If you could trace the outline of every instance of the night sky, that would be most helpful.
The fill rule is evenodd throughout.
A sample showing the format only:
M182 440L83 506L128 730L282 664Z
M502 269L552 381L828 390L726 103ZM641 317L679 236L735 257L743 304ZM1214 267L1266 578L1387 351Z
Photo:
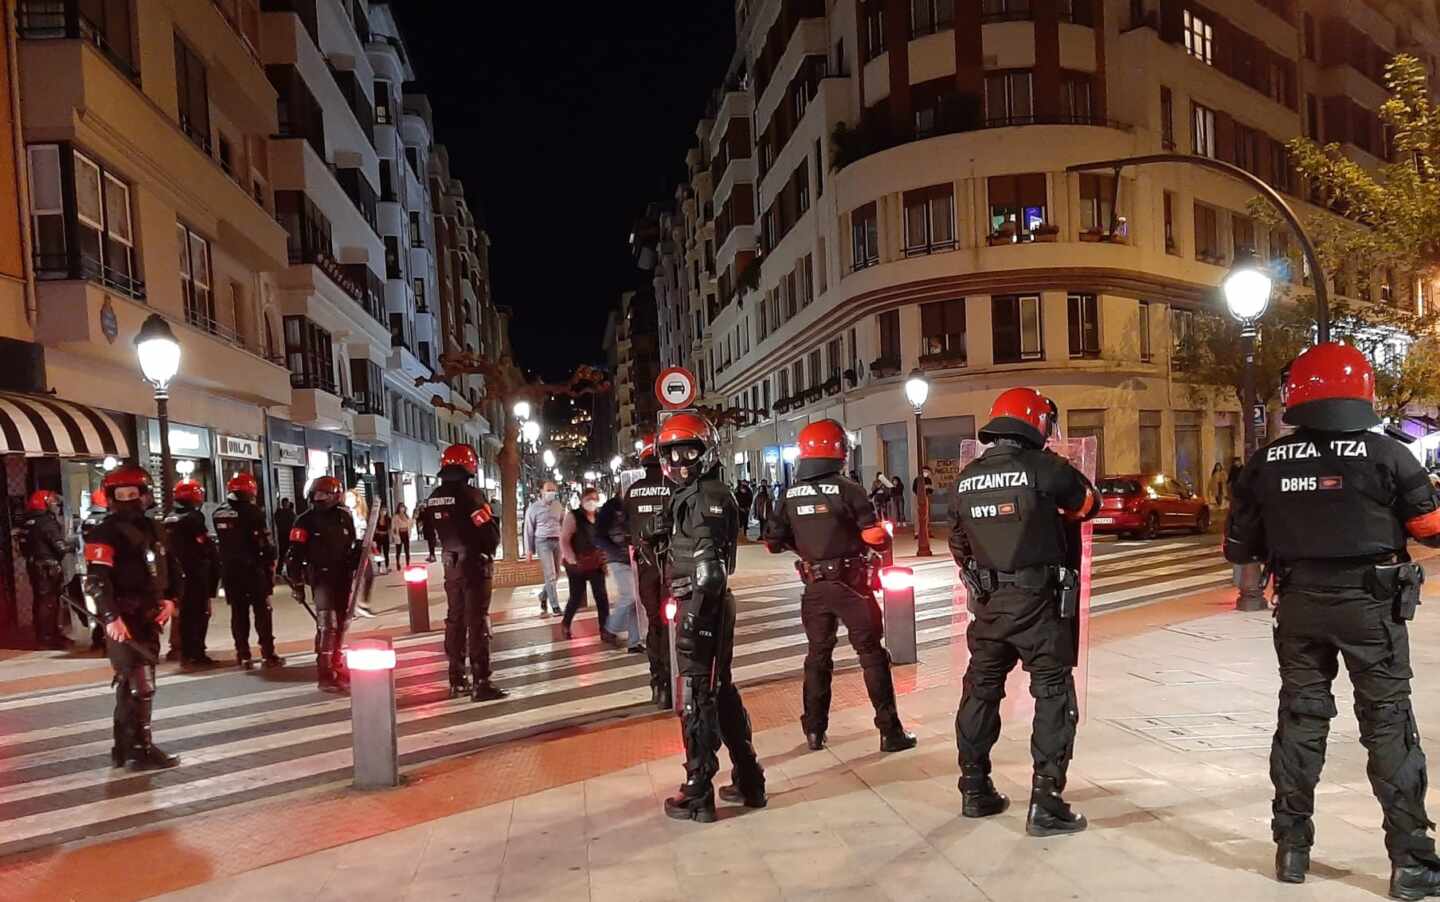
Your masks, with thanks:
M453 174L464 181L468 200L482 211L492 241L491 256L495 302L513 309L512 336L521 365L552 378L565 378L578 362L603 363L602 336L606 315L621 293L647 278L635 267L627 244L631 226L649 201L667 200L685 175L684 158L711 90L721 82L734 47L733 0L627 0L615 4L574 0L553 4L501 4L487 0L435 3L394 2L422 89L431 99L439 142L448 146Z

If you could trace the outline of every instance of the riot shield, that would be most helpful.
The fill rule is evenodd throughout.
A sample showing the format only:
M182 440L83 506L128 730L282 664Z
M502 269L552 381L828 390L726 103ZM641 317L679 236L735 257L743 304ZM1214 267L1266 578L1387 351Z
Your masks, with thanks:
M1078 572L1081 589L1077 615L1074 620L1075 664L1074 678L1082 720L1085 716L1088 685L1088 650L1093 552L1093 528L1090 522L1067 524L1068 566ZM1065 438L1056 436L1049 441L1047 449L1064 457L1094 483L1096 477L1096 441L1093 437ZM957 566L954 572L953 594L956 614L968 623L968 597ZM1007 686L1007 704L1030 699L1023 672L1018 667L1009 678L1020 682ZM976 439L961 441L959 464L961 471L987 448ZM968 650L957 643L954 665L957 678L968 662Z

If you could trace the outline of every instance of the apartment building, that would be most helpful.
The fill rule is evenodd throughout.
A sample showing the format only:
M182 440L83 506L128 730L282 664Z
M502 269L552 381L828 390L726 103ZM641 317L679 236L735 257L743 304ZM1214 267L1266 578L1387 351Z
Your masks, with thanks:
M879 469L911 480L917 439L933 467L945 473L1002 388L1030 384L1057 400L1065 433L1096 437L1102 472L1164 471L1198 486L1213 464L1241 454L1242 430L1237 405L1193 392L1172 362L1197 311L1224 311L1215 289L1238 253L1256 252L1269 261L1281 285L1309 280L1289 234L1265 230L1244 214L1254 192L1230 178L1195 167L1165 165L1106 173L1068 174L1070 164L1171 150L1214 157L1247 168L1308 211L1283 143L1302 134L1340 143L1356 160L1378 165L1388 145L1376 113L1384 98L1383 65L1398 50L1418 54L1434 69L1440 49L1440 11L1432 0L981 0L741 0L736 6L740 66L727 74L690 153L691 184L711 187L716 247L713 268L702 253L700 276L657 287L663 364L682 362L689 337L709 396L765 414L734 433L724 459L750 478L786 479L786 452L805 423L833 415L859 436L856 465L867 481ZM1433 286L1391 285L1387 274L1341 273L1332 279L1338 294L1421 304ZM903 392L904 377L919 367L934 383L918 434ZM710 209L687 198L674 213L692 244L708 234ZM689 336L675 322L683 303L705 311ZM715 307L699 306L697 292L714 279ZM947 516L943 494L934 515Z
M613 312L607 327L607 343L613 336L614 348L612 371L613 399L617 448L628 452L637 440L654 430L659 403L654 391L660 370L659 362L658 306L650 289L646 288L623 293L618 311ZM594 455L608 464L603 435L597 428Z

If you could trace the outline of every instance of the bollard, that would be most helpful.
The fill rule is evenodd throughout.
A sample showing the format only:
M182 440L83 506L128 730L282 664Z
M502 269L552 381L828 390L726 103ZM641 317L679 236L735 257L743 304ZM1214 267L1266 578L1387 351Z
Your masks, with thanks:
M357 640L344 650L346 666L350 674L352 717L353 785L360 789L390 788L398 785L398 765L394 676L396 657L389 638Z
M880 577L883 594L883 607L885 643L893 664L910 664L918 662L915 611L914 572L910 567L892 566L882 569Z
M683 700L682 696L684 685L683 679L679 672L678 652L676 648L676 622L678 618L678 603L675 598L666 596L662 604L662 615L667 625L667 630L669 638L670 670L672 678L672 710L679 714L683 711Z
M408 567L404 572L404 580L406 584L408 605L410 633L422 633L430 631L428 592L428 569L423 566Z

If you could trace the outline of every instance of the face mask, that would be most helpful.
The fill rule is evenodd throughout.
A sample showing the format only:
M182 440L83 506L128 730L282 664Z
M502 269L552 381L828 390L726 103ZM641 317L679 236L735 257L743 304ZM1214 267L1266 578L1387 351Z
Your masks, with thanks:
M553 502L556 498L558 494L556 491L543 491L541 494L542 500L547 503Z
M588 512L593 512L597 511L599 506L600 506L598 501L588 500L582 503L583 509Z

